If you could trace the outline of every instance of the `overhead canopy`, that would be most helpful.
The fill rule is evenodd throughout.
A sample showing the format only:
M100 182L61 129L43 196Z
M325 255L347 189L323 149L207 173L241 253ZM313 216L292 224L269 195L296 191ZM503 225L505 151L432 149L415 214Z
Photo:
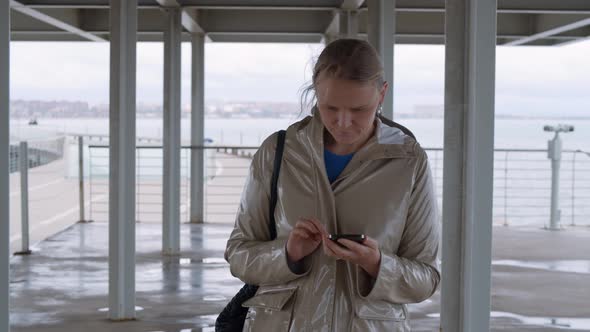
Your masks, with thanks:
M162 41L165 28L165 17L161 9L166 6L183 8L184 40L190 40L188 32L206 32L209 41L222 42L295 42L308 43L321 42L342 11L350 10L358 11L359 36L367 35L367 8L364 0L164 0L138 0L139 7L138 22L138 41ZM572 42L590 37L590 0L498 0L497 44L502 45L542 45L549 46ZM109 41L109 0L11 0L11 29L13 41ZM396 0L396 44L444 44L445 0Z

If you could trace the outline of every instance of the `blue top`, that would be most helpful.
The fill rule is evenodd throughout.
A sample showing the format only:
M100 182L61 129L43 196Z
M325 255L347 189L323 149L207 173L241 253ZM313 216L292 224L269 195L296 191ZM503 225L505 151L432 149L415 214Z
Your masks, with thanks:
M342 172L351 160L354 154L342 155L338 155L331 152L324 148L324 157L326 169L330 183L334 182Z

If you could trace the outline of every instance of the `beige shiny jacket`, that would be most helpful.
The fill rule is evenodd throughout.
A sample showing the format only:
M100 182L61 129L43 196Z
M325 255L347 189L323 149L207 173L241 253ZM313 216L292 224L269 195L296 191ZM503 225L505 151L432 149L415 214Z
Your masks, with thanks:
M243 304L249 309L243 331L275 331L410 331L409 318L406 304L424 301L434 293L440 280L437 258L439 239L437 204L426 154L415 140L398 129L387 125L378 118L375 134L355 155L336 181L330 185L324 165L323 124L317 112L287 129L285 148L278 184L278 201L275 211L277 239L270 242L268 214L272 171L277 134L268 137L254 156L237 215L235 227L228 241L225 256L230 265L232 275L247 283L261 285L256 295ZM363 233L377 240L381 250L381 262L378 277L374 280L365 271L353 264L326 256L320 247L304 260L305 271L300 274L294 273L287 264L285 247L288 235L300 217L317 217L330 233Z

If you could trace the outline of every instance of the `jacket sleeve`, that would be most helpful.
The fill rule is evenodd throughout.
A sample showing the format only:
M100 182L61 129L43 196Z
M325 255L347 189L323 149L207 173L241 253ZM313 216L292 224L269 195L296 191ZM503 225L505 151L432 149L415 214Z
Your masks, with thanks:
M419 147L419 154L406 222L397 254L382 251L379 271L376 279L361 282L361 278L372 279L365 271L357 267L357 279L360 295L369 300L383 300L393 303L401 304L422 302L432 296L436 290L440 281L440 273L437 261L439 245L439 230L437 205L432 178L428 164L426 153ZM362 289L359 285L372 285L372 289Z
M225 258L230 265L231 274L247 283L261 286L282 284L298 278L307 273L298 274L292 271L287 261L286 248L287 236L281 236L279 229L277 239L270 240L269 222L270 188L275 147L276 143L276 135L271 135L254 156L242 195L240 204L234 228L227 243Z

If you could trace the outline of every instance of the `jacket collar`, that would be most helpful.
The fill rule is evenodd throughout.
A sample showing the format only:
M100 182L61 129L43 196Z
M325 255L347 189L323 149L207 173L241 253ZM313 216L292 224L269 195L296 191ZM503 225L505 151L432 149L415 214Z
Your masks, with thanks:
M360 150L355 153L355 156L351 162L355 161L361 163L366 161L382 159L403 158L411 158L415 157L415 147L416 141L412 138L404 134L400 129L389 126L376 117L376 129L373 135L365 145ZM304 120L308 125L301 128L303 132L302 134L307 137L306 145L311 148L314 159L321 161L320 165L323 165L324 141L324 126L321 120L320 114L316 107L314 107L311 116Z

